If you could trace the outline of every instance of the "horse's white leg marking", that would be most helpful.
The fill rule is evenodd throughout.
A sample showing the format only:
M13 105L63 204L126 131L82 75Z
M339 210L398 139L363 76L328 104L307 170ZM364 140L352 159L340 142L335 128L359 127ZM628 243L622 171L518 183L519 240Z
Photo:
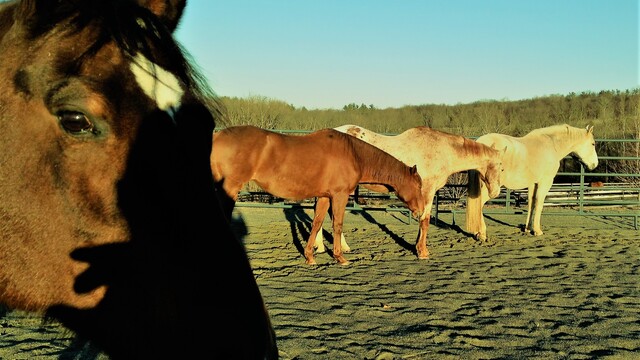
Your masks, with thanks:
M316 249L316 253L322 253L326 252L326 249L324 244L324 240L322 226L315 237L314 248ZM351 251L350 247L346 242L346 240L344 236L344 233L341 233L341 245L343 252L347 252L347 253Z
M349 246L346 242L346 240L344 236L344 232L342 232L341 235L341 245L343 252L347 252L347 253L351 251L350 247Z
M323 242L324 240L322 227L318 232L315 239L314 248L316 249L316 253L323 253L327 251Z
M156 101L159 108L173 117L174 112L180 107L180 102L184 93L179 81L174 75L149 60L141 54L137 54L131 63L130 67L138 83L147 96Z

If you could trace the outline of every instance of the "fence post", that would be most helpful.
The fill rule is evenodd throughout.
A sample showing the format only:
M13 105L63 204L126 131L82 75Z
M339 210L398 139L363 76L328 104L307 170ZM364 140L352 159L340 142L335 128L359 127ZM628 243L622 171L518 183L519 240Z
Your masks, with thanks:
M580 178L579 199L579 214L583 214L584 204L584 189L585 185L584 180L585 173L584 166L581 162L580 165Z

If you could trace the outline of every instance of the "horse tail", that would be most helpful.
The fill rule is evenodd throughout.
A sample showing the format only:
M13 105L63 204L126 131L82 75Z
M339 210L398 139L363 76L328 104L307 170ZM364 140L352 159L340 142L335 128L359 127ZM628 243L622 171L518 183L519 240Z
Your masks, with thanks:
M468 170L467 198L466 211L466 227L468 232L474 235L480 233L481 229L482 206L481 201L481 187L479 173L477 170Z

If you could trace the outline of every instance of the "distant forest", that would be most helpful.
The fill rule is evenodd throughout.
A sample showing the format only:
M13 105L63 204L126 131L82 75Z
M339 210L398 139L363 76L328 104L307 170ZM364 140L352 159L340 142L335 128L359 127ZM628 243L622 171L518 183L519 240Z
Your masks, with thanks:
M640 88L635 89L593 92L571 93L567 95L555 95L515 101L484 100L466 104L447 105L441 104L430 104L379 109L372 104L347 104L340 110L309 110L303 107L297 108L282 101L263 97L237 98L223 97L219 99L226 110L226 119L221 127L234 125L249 124L272 130L315 130L349 124L359 125L380 133L398 133L415 126L428 126L435 129L468 137L475 137L492 132L521 136L534 129L551 125L566 123L576 127L585 127L593 124L595 138L606 139L640 139Z

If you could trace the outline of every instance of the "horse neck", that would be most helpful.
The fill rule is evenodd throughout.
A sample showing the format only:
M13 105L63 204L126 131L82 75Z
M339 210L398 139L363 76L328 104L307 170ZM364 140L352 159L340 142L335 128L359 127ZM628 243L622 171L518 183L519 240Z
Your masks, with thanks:
M578 129L571 127L559 126L557 131L554 126L553 131L547 134L551 140L554 148L557 155L558 160L560 160L576 150L577 146L580 144L581 140L580 134Z
M468 170L476 170L481 171L485 170L489 162L493 160L495 155L492 148L485 145L469 139L463 138L462 146L460 148L456 153L458 156L450 161L450 169L452 173Z
M362 142L354 142L358 161L361 165L362 174L360 182L365 183L387 184L397 190L408 174L408 167L403 163L387 153L378 149L372 145Z

